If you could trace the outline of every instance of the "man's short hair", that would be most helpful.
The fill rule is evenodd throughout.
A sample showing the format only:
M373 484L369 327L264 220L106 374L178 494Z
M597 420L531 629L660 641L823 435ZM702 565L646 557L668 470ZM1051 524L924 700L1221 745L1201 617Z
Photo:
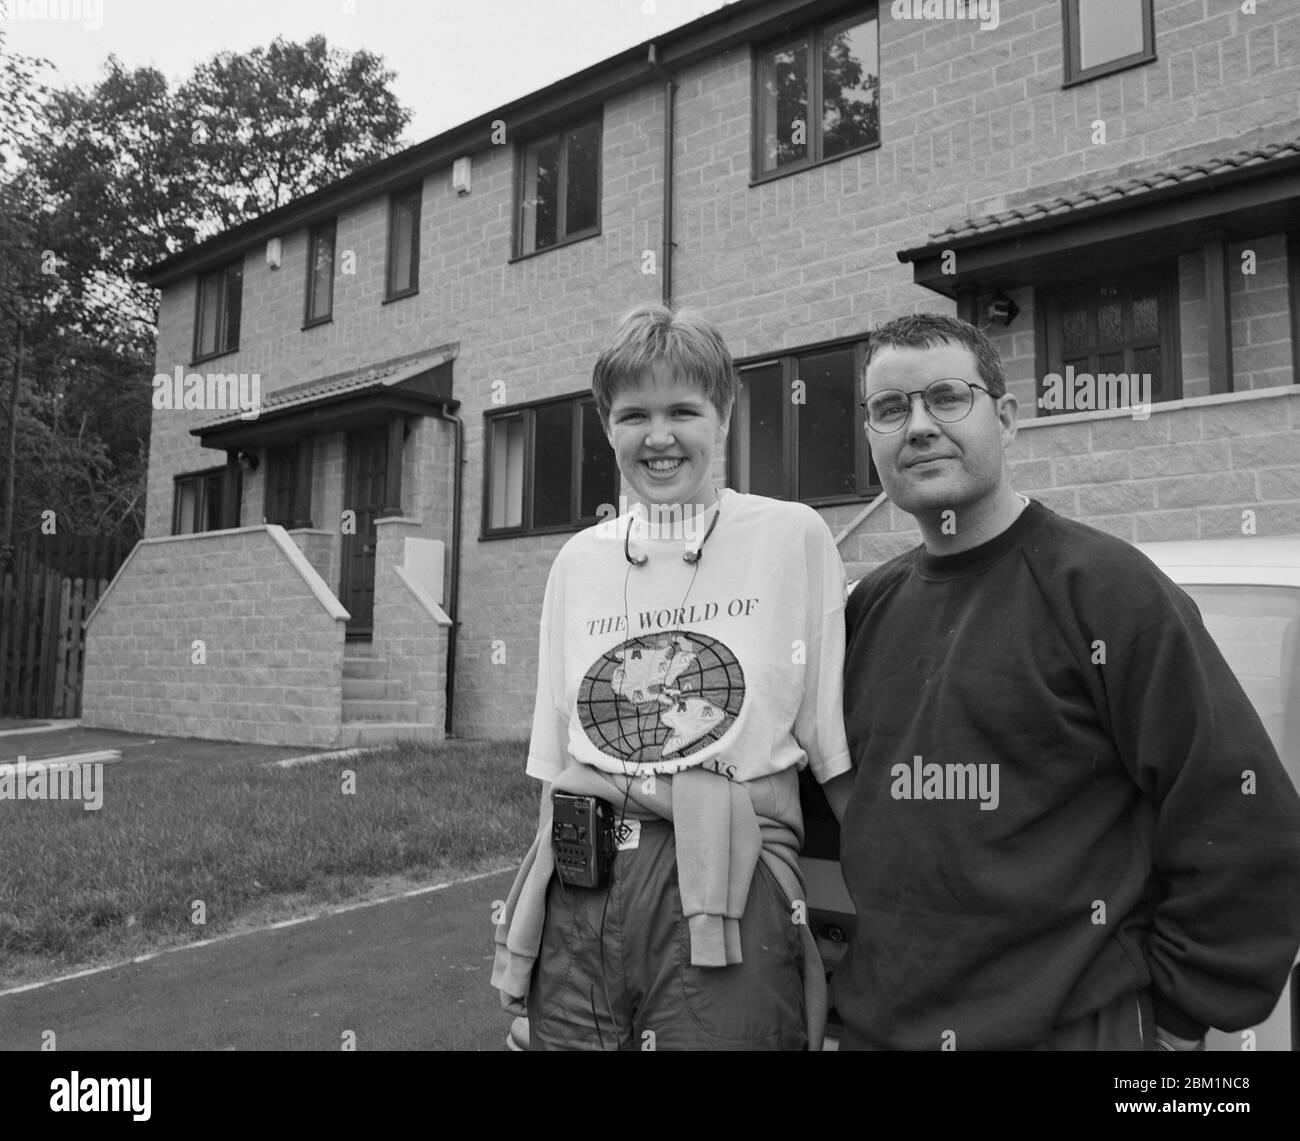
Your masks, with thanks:
M637 384L661 365L678 378L698 386L716 408L724 426L728 420L737 389L736 367L717 327L701 313L690 310L674 310L660 303L645 303L624 314L612 339L599 354L593 372L592 389L601 421L607 425L613 401L620 387Z
M919 313L900 317L884 323L871 332L865 353L861 382L864 389L867 368L876 353L885 347L904 348L935 348L945 343L956 344L969 349L976 359L980 380L995 399L1006 393L1006 377L999 353L987 336L975 326L959 318L933 313Z

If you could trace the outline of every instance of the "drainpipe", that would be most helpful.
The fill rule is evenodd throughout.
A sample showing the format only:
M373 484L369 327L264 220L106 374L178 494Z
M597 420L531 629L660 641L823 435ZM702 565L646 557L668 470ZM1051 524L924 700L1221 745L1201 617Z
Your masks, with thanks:
M452 622L448 635L445 707L445 735L452 736L457 638L458 627L460 562L461 558L462 477L464 424L454 410L460 403L453 401L437 409L437 418L453 424L455 429L453 489L453 518L452 553L448 594L448 612Z
M665 78L664 143L664 157L663 162L664 178L663 213L662 300L667 307L672 305L672 253L674 246L672 235L673 201L674 106L676 86L670 73L658 63L656 45L651 43L648 50L648 67Z

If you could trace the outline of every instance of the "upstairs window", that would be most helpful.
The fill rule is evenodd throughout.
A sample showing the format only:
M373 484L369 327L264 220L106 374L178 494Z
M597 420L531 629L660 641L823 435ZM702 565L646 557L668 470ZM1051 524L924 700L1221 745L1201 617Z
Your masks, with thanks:
M309 231L308 247L306 305L304 328L331 320L335 255L336 223L332 221Z
M739 388L729 437L731 484L739 491L823 505L862 498L879 490L879 481L870 458L863 413L859 406L859 379L865 342L800 353L741 367Z
M391 197L388 241L385 301L391 301L418 293L419 235L422 187L418 185Z
M589 396L562 399L493 414L486 417L487 456L483 535L487 537L565 530L595 524L605 515L600 507L617 504L619 485L615 457L601 425L594 400Z
M1062 0L1064 17L1065 85L1083 82L1156 59L1153 0Z
M528 143L523 149L517 200L518 239L515 256L523 256L597 234L600 226L600 156L602 125L600 120L594 120Z
M880 144L878 20L874 12L822 25L757 52L755 64L755 136L757 148L754 176L757 180L847 155Z
M242 259L198 278L195 330L193 356L196 361L233 351L238 349L242 298Z

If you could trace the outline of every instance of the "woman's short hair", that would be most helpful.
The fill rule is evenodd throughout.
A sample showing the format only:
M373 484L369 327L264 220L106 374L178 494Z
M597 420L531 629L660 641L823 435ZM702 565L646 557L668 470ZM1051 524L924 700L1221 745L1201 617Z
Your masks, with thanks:
M698 386L716 408L725 426L736 394L737 382L735 364L717 327L701 313L685 309L676 311L660 303L647 303L630 310L621 319L614 336L598 356L593 372L592 389L601 421L607 425L613 400L621 387L637 384L661 366L674 376Z

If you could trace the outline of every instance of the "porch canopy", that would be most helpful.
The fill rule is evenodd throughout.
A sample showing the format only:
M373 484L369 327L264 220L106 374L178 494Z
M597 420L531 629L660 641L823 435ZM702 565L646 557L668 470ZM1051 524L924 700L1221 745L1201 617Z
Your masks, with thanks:
M204 446L227 451L226 501L223 505L223 525L234 526L238 510L235 493L239 454L299 443L299 480L310 487L312 456L310 440L317 435L387 426L389 435L385 511L397 512L400 501L401 453L407 416L454 410L459 406L452 396L452 364L460 346L452 344L433 350L279 389L262 398L256 418L245 418L237 410L190 430Z
M913 264L913 281L956 301L960 317L978 325L977 296L1028 286L1066 285L1093 270L1121 275L1145 264L1198 250L1203 251L1207 290L1211 392L1232 391L1232 355L1229 301L1227 245L1268 234L1287 233L1295 251L1295 235L1300 232L1300 139L1288 139L1205 160L962 222L933 235L928 243L897 252L900 262Z

